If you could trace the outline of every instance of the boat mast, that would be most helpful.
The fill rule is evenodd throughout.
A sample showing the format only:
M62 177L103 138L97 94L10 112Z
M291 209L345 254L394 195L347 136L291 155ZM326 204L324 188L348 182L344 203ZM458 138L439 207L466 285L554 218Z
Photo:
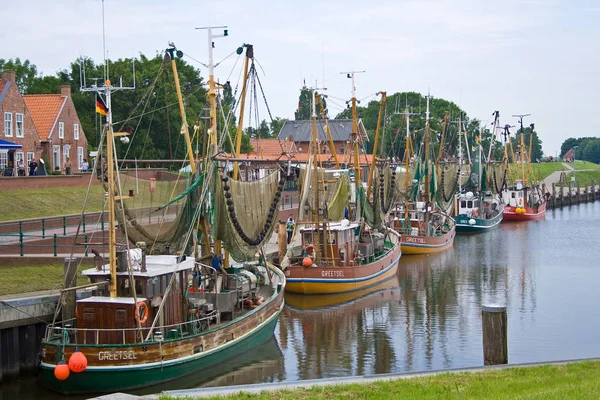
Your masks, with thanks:
M322 117L325 125L325 129L327 132L328 139L331 147L331 151L335 162L336 169L340 169L340 166L335 147L329 126L327 120L327 116L323 102L323 97L320 93L316 95L316 100L319 104Z
M313 217L315 229L314 239L315 245L315 258L318 263L319 257L319 207L318 184L318 165L317 161L318 157L318 144L317 146L318 138L316 119L317 118L316 111L316 89L311 89L312 101L312 141L313 163L313 175L314 173L313 182L314 197L313 210Z
M387 100L387 96L386 92L380 92L382 97L380 103L376 132L372 157L371 167L369 171L368 183L367 188L367 198L369 198L371 193L371 189L373 180L373 176L375 168L380 130L384 106ZM373 196L375 197L375 193Z
M459 145L459 150L458 148L459 154L459 172L462 168L463 161L462 150L462 140L461 136L462 128L462 112L459 112L459 123L458 127ZM458 179L458 192L461 193L462 191L462 185L460 177Z
M170 43L170 47L166 51L169 56L171 63L178 100L182 122L181 133L184 133L190 164L192 176L195 172L195 163L193 151L191 141L189 134L189 129L186 116L184 104L181 91L180 86L177 68L175 59L175 55L182 56L182 53L178 52L174 44Z
M522 182L525 187L527 183L525 175L525 160L524 155L525 151L524 136L523 121L523 117L531 115L532 114L518 114L512 116L515 117L519 118L520 122L520 128L521 132L520 139L520 157L521 161L522 177Z
M409 216L408 212L409 206L408 196L409 176L409 163L410 155L409 151L410 137L410 114L407 106L405 110L406 122L406 133L405 156L405 192L406 190L405 199L405 221ZM410 226L404 228L410 228Z
M427 172L425 175L425 194L424 198L427 203L430 199L429 186L429 155L429 146L430 124L430 112L429 105L430 97L429 92L426 97L427 101L426 106L426 120L424 140L425 142L425 155L424 159Z
M352 90L352 97L351 101L352 107L352 119L353 123L352 128L352 136L354 144L354 159L355 181L355 185L357 189L361 186L360 175L359 151L358 148L358 129L357 112L356 107L357 101L355 93L355 81L354 81L356 73L363 73L367 71L351 71L349 72L341 72L341 74L346 74L347 78L351 78Z
M202 29L206 29L208 32L207 39L208 37L208 63L207 65L209 73L209 92L208 92L210 111L210 123L208 131L209 137L209 142L207 159L213 159L218 151L217 118L217 109L216 105L217 99L217 92L214 76L213 44L213 39L228 36L227 26L209 26L196 28L197 30ZM214 245L214 254L221 254L221 240L215 240ZM202 226L203 236L208 237L208 228L205 223ZM219 34L213 35L212 30L214 28L223 29L223 34Z
M245 44L246 50L246 56L244 65L243 76L243 83L240 102L240 114L236 134L236 140L235 157L239 159L240 155L243 131L243 123L245 107L246 90L248 78L248 70L250 61L253 60L253 46L250 44ZM233 179L238 179L239 171L239 163L236 161L234 164L233 175Z
M496 131L499 118L499 111L494 111L493 116L494 114L494 120L493 124L492 133L490 140L490 144L488 153L488 157L487 159L490 163L491 159L492 150L496 135Z

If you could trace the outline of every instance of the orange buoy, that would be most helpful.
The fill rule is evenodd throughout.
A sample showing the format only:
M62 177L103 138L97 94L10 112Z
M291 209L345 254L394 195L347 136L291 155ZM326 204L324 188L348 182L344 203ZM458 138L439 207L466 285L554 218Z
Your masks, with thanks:
M309 257L305 257L302 262L302 265L305 267L310 267L313 263L311 258Z
M67 363L63 361L60 361L56 366L54 370L54 374L57 379L60 380L65 380L69 377L70 373L70 369Z
M84 371L87 367L88 363L86 356L80 351L76 350L69 359L68 365L70 370L75 373L80 373Z

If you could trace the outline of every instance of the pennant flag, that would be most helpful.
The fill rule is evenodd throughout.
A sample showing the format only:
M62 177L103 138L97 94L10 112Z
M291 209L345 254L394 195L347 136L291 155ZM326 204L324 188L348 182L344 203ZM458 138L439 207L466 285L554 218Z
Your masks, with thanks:
M104 116L106 116L108 113L108 109L101 97L97 97L96 104L96 112Z

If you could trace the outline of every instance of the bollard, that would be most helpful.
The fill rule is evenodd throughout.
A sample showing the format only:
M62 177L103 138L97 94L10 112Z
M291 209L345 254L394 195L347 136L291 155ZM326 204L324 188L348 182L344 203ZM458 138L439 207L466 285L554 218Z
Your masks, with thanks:
M66 216L63 216L63 236L66 236Z
M83 233L87 232L86 231L86 221L85 214L83 214L82 217L82 223Z
M53 254L55 258L57 255L57 235L56 232L53 236Z
M77 258L64 258L64 289L68 289L76 286L77 264ZM62 308L62 320L65 321L75 318L75 291L73 290L62 292L64 302Z
M498 305L482 305L482 329L483 343L484 365L508 364L507 326L507 315L506 306Z
M23 233L21 230L19 233L19 242L20 252L20 256L22 256L24 255L23 246Z
M41 223L42 225L42 237L44 240L45 236L45 219L42 219Z

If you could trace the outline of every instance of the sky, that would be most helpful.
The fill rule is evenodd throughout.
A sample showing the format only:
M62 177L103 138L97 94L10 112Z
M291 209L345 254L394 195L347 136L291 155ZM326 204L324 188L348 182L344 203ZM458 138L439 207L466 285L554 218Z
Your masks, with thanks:
M336 115L345 105L341 99L351 99L351 83L341 71L366 71L356 75L356 98L368 101L379 91L395 92L414 91L453 101L461 106L470 116L491 124L493 110L500 110L500 124L516 125L514 114L532 114L524 119L525 126L534 122L545 154L555 156L564 140L570 137L600 136L600 118L596 118L600 97L600 1L521 0L485 1L478 0L312 1L142 0L105 0L105 39L108 58L128 58L141 53L150 57L165 49L169 41L195 60L207 62L207 33L195 27L228 25L229 37L215 39L214 62L222 61L242 43L254 44L256 61L262 68L260 77L272 115L292 119L302 85L325 87L331 115ZM0 39L0 58L29 59L43 75L53 75L83 54L98 63L102 61L102 0L58 0L49 5L39 0L21 0L3 5ZM239 72L232 73L236 56L231 56L215 69L216 79L236 81ZM185 58L206 76L206 69L196 61ZM264 109L259 118L269 119Z

